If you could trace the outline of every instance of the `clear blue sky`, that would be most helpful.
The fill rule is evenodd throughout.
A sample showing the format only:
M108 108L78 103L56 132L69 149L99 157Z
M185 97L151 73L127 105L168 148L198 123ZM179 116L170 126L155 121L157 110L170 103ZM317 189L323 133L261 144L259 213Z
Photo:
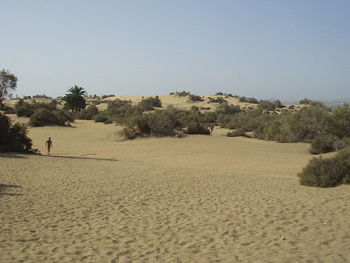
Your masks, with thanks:
M8 69L19 78L17 95L45 94L52 96L64 95L68 88L74 85L83 86L89 94L144 95L165 95L172 91L185 90L197 94L212 94L219 91L265 99L297 100L305 97L318 100L350 98L350 0L237 0L127 0L123 1L101 0L0 0L1 17L0 68Z

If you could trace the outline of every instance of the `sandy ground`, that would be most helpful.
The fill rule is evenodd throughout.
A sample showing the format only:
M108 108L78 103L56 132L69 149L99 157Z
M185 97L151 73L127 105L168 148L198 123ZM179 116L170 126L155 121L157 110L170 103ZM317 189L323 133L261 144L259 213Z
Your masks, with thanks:
M216 109L219 104L217 103L209 103L209 98L222 98L226 100L230 104L239 105L242 109L250 107L255 108L258 106L255 104L239 102L239 99L232 97L227 97L220 95L205 95L201 96L204 101L198 101L194 102L190 101L188 95L183 97L175 94L172 95L167 95L159 96L159 98L162 102L162 108L165 108L170 105L178 109L185 110L190 110L192 106L197 106L197 107L212 111ZM147 98L151 96L118 96L114 97L110 97L106 99L106 101L118 99L123 100L131 100L135 104L139 103L143 98ZM99 106L101 110L107 109L107 105L108 104L104 103Z
M311 157L308 153L306 144L281 144L245 138L231 138L220 136L220 131L216 130L214 136L190 136L183 138L154 138L119 141L115 132L121 128L90 121L77 121L73 128L61 127L30 128L30 134L35 146L45 153L44 142L51 135L54 145L52 156L32 156L16 154L0 154L0 262L92 262L311 262L350 262L350 201L350 185L327 189L304 187L299 185L297 175Z

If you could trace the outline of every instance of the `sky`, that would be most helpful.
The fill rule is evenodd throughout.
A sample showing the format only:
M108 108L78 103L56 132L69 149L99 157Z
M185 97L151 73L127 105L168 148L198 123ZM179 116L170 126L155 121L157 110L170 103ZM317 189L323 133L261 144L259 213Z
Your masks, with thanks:
M210 95L219 91L236 95L265 99L298 100L305 98L320 100L341 100L350 98L350 0L146 0L20 0L0 0L1 17L0 69L7 69L18 77L17 96L43 94L55 97L64 95L70 87L77 85L83 87L89 94L142 95L166 95L171 92L185 90L198 95Z

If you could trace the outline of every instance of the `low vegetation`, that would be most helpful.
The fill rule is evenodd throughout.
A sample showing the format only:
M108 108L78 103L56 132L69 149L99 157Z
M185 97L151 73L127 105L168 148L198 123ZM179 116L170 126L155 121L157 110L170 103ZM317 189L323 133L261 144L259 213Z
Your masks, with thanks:
M85 97L87 93L83 88L76 86L69 89L67 94L62 98L65 102L64 109L58 108L59 103L55 100L48 102L27 101L20 99L13 108L4 105L2 100L16 88L17 78L9 72L4 70L0 72L4 83L1 87L0 100L0 110L6 113L15 113L19 116L30 117L29 124L33 126L56 125L69 125L76 118L107 123L115 123L125 126L121 133L126 139L133 139L139 136L177 136L181 133L210 135L208 127L214 125L233 130L227 133L228 137L243 136L253 136L259 139L276 141L281 143L292 142L310 142L310 153L315 154L322 154L334 151L340 151L332 158L313 158L299 175L301 184L305 185L323 187L330 187L345 183L350 183L350 107L346 105L332 109L319 102L306 99L300 101L304 106L296 108L292 106L286 107L278 100L273 101L263 100L259 101L255 98L239 97L217 91L215 98L208 97L208 103L218 103L215 111L202 111L197 107L192 107L190 111L179 110L172 107L162 108L162 103L158 96L154 97L143 98L137 105L133 105L131 101L117 99L109 102L106 111L99 111L96 105L98 101L94 102L86 108L87 104ZM0 112L0 151L34 152L31 141L27 136L27 130L25 126L17 123L12 124L7 116ZM170 93L182 97L188 97L190 102L204 101L203 97L191 94L189 91ZM257 107L245 107L229 104L225 98L235 97L241 102L257 104ZM36 95L32 98L50 98L45 95ZM101 96L105 98L114 94Z
M145 111L149 111L154 110L154 107L162 107L162 103L158 96L154 97L149 97L145 99L143 98L138 104L138 105L141 109Z
M315 158L311 160L298 176L299 176L300 180L300 184L308 186L325 187L332 187L337 186L343 183L348 185L350 182L350 148L347 148L337 153L333 158Z
M1 113L0 114L0 152L15 152L34 153L38 152L32 148L32 141L27 135L27 129L25 125L17 123L12 123L9 117Z
M94 119L95 116L99 114L99 111L96 105L92 104L77 114L77 119L90 120Z
M200 96L191 94L190 96L189 94L189 100L192 102L200 102L205 100Z
M216 103L220 104L227 103L227 102L224 98L220 97L216 97L216 98L209 97L208 99L208 103Z
M29 124L32 126L36 126L57 125L61 126L68 125L72 122L74 122L74 114L65 110L61 110L57 108L58 103L55 99L48 103L32 101L31 103L27 102L21 99L15 104L15 111L18 117L30 117Z
M168 95L176 95L181 97L185 97L191 95L191 93L190 92L182 91L181 92L177 91L176 92L172 92Z
M259 104L259 101L255 98L252 97L252 98L247 97L243 96L241 97L239 97L239 102L242 102L255 104Z
M70 123L74 121L74 119L73 114L67 111L60 110L56 110L52 111L42 108L37 110L30 116L29 123L30 125L35 127L42 126L54 125L63 126L70 126Z

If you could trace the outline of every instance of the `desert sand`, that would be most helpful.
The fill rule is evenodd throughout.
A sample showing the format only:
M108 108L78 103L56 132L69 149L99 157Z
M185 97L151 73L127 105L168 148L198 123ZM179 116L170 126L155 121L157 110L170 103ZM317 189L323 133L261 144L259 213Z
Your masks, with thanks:
M211 111L215 110L219 104L217 103L209 103L209 98L222 98L226 100L230 104L238 105L242 108L246 108L250 107L255 108L258 106L255 104L240 102L238 98L232 97L228 97L221 95L205 95L201 96L204 101L198 101L194 102L190 101L188 96L179 96L176 94L171 95L164 95L158 96L162 103L162 107L165 108L170 105L178 109L185 110L190 110L192 106L202 107L207 109ZM136 104L144 98L153 97L155 96L116 96L114 97L109 97L105 99L106 102L116 100L114 99L126 100L130 100L134 104ZM97 106L99 109L103 110L107 108L107 103L103 103Z
M34 146L42 152L42 156L15 154L0 154L0 262L58 262L223 262L350 262L350 201L350 185L326 189L299 186L297 174L312 157L308 152L308 144L282 144L246 138L230 138L222 136L223 130L216 129L213 136L194 135L183 138L142 138L130 141L121 141L116 133L121 127L79 120L71 127L48 127L30 128L29 135L33 140ZM53 140L54 146L51 157L46 155L44 143L50 135Z

